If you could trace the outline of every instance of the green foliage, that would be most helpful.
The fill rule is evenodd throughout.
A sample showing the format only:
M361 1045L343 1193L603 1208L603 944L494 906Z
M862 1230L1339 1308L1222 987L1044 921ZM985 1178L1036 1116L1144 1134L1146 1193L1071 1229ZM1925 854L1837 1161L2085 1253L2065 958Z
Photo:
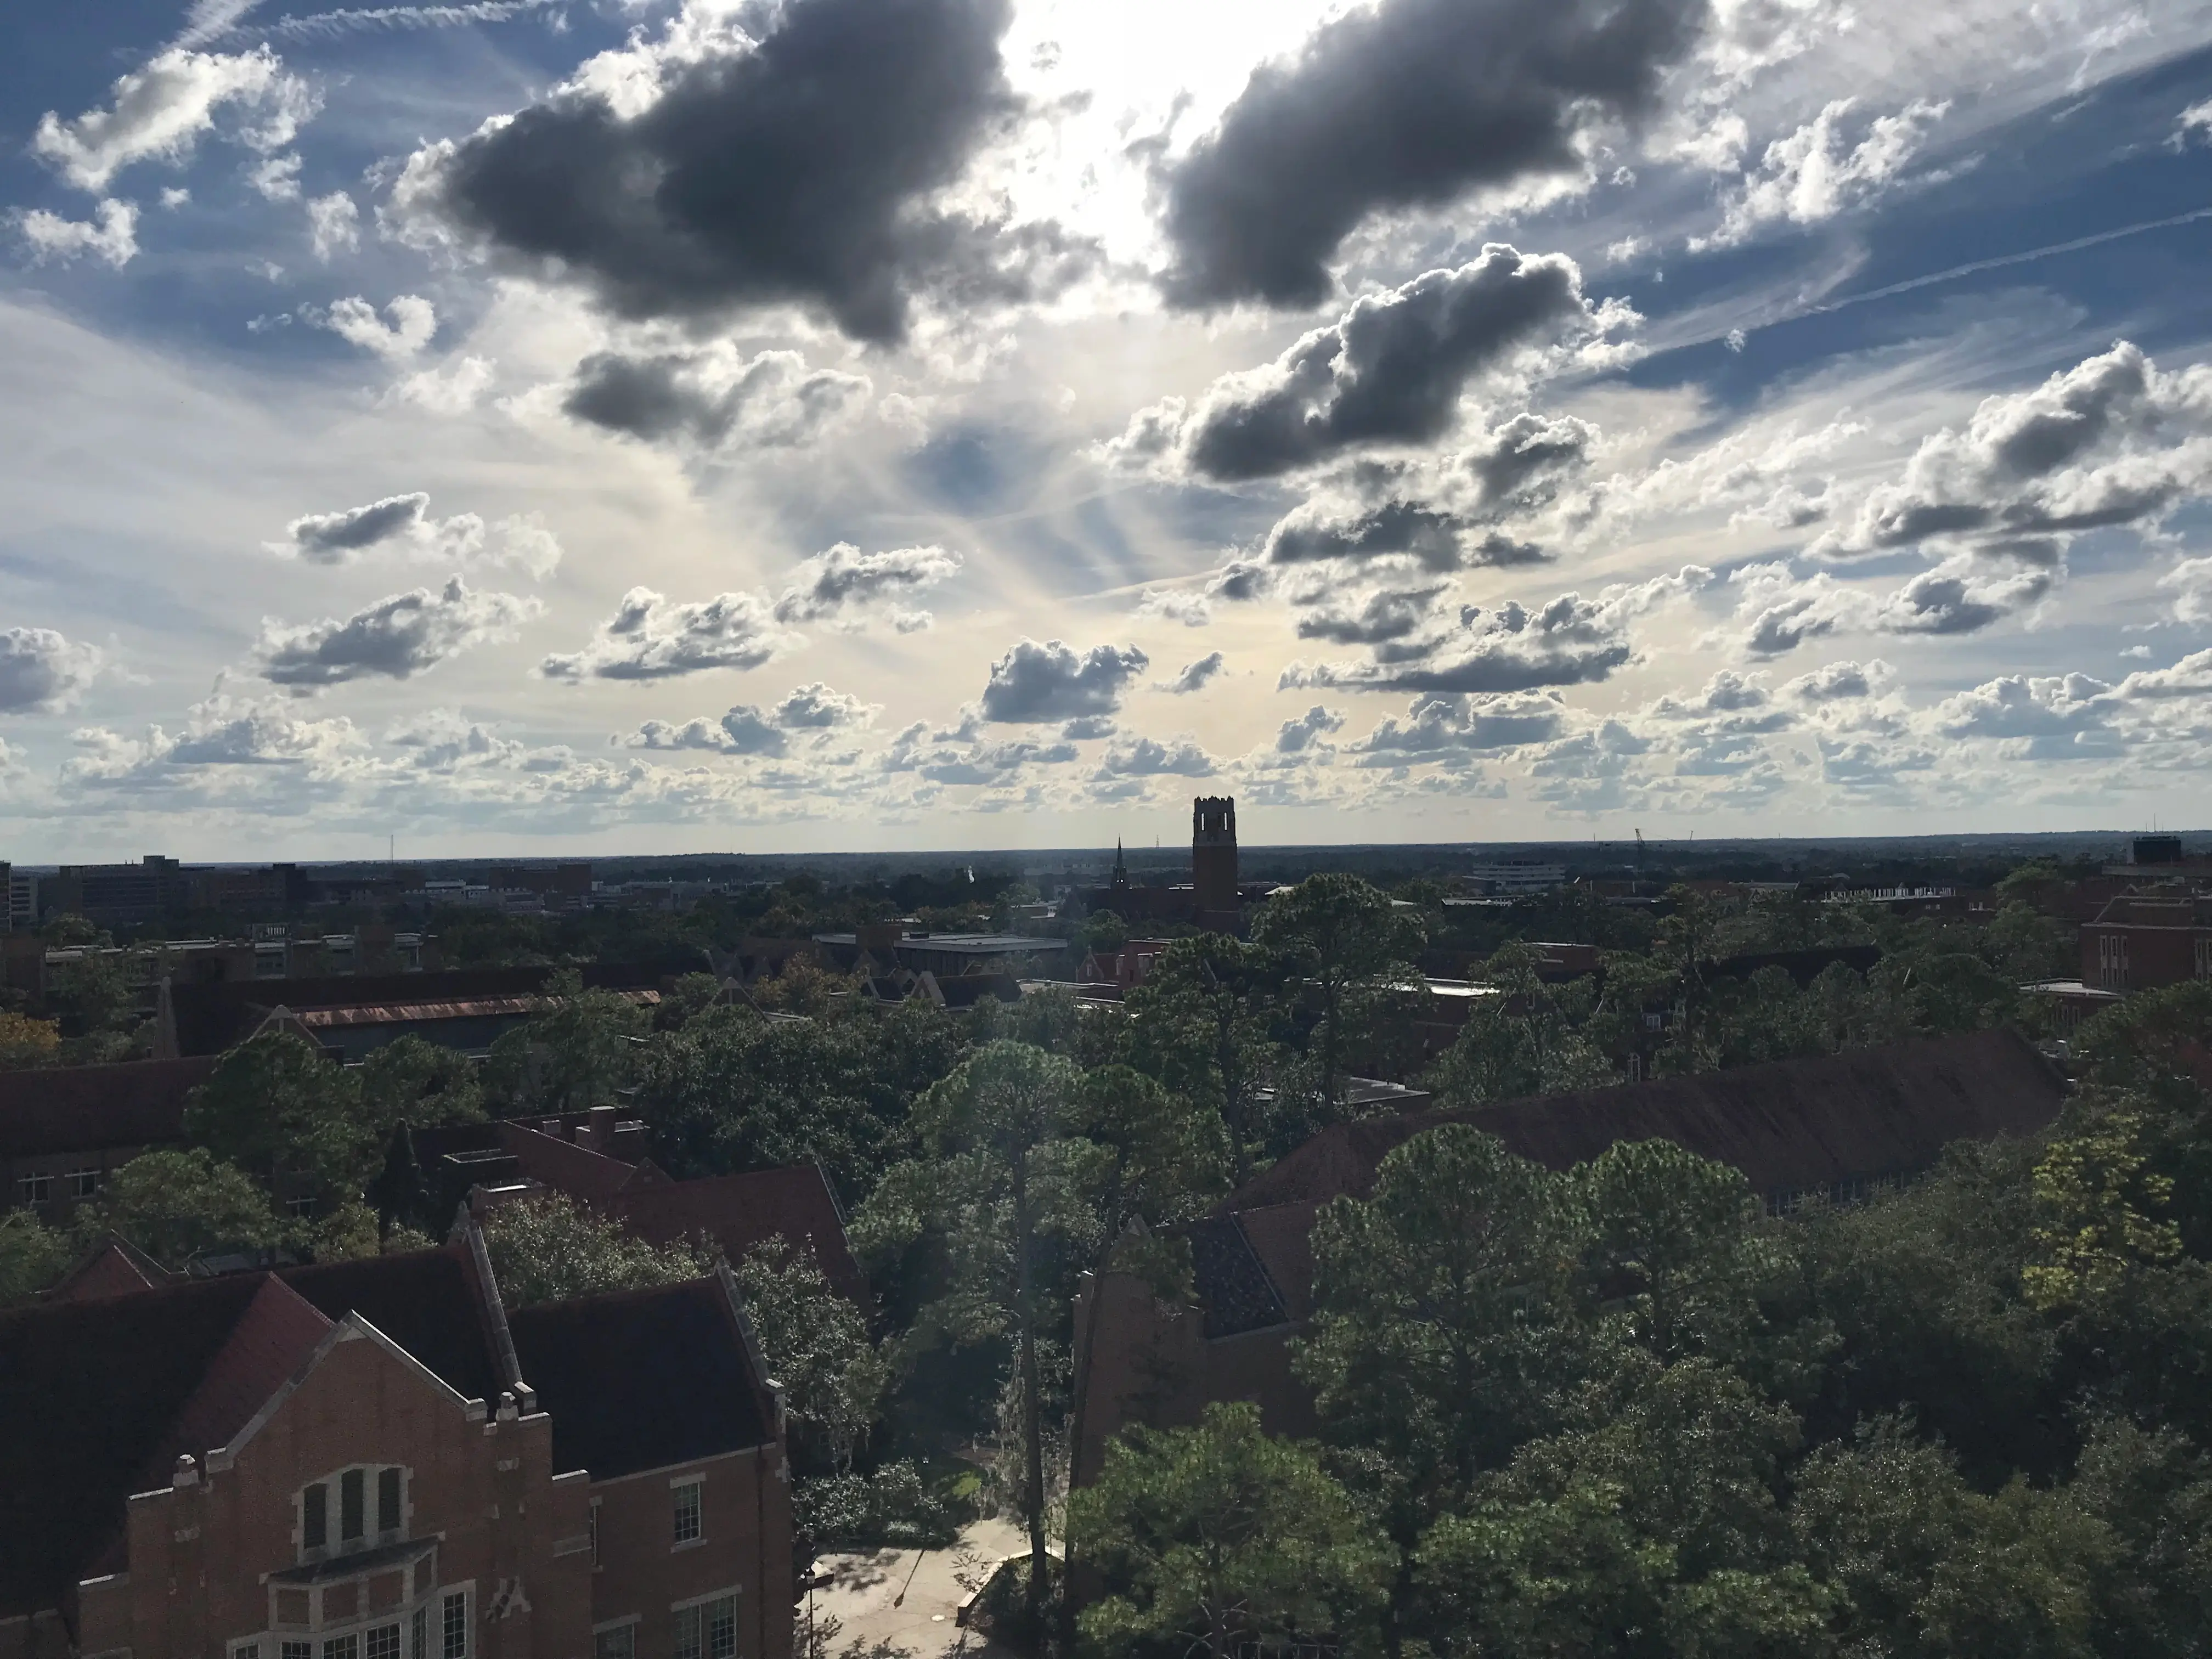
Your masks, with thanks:
M144 1152L111 1175L100 1201L80 1212L75 1230L88 1246L112 1230L171 1268L179 1268L195 1255L227 1249L262 1248L276 1243L286 1230L264 1188L241 1170L216 1159L204 1147Z
M687 1281L713 1272L714 1257L708 1249L681 1242L660 1249L626 1234L619 1226L563 1195L550 1194L500 1204L486 1217L483 1231L501 1292L508 1306L522 1306L592 1294Z
M2141 1269L2171 1263L2182 1254L2179 1228L2162 1214L2172 1200L2173 1179L2148 1168L2144 1119L2137 1113L2115 1110L2054 1141L2033 1172L2040 1220L2032 1237L2038 1257L2021 1269L2029 1302L2047 1310L2112 1297Z
M1272 1048L1270 1019L1282 977L1267 951L1222 933L1206 933L1174 941L1153 962L1146 981L1124 997L1125 1018L1117 1034L1116 1056L1187 1098L1212 1106L1223 1124L1231 1152L1232 1179L1240 1187L1249 1178L1252 1151L1261 1133L1255 1097L1269 1066Z
M73 1253L65 1236L43 1225L33 1212L25 1208L0 1212L0 1308L10 1307L27 1301L54 1283L70 1266Z
M484 1094L508 1112L578 1110L614 1100L616 1091L631 1082L638 1063L637 1039L643 1037L649 1022L646 1012L616 992L583 988L579 975L571 969L556 975L548 988L555 1004L494 1042L483 1074Z
M0 1011L0 1070L27 1069L52 1065L60 1058L61 1042L58 1028L54 1022L33 1018L11 1011Z
M1101 909L1086 917L1076 934L1074 942L1080 949L1090 951L1117 951L1129 938L1127 924L1117 912Z
M805 1022L768 1021L746 1008L715 1007L658 1038L643 1053L635 1103L653 1130L656 1158L678 1176L687 1176L811 1162L821 1164L848 1203L865 1197L886 1170L908 1151L906 1120L914 1098L953 1069L966 1046L963 1024L943 1012L910 1001L882 1010L856 1010L850 1017Z
M1110 1446L1099 1479L1070 1498L1069 1538L1085 1560L1103 1570L1115 1589L1080 1613L1081 1634L1098 1653L1123 1654L1137 1644L1171 1644L1176 1651L1230 1656L1245 1641L1358 1632L1382 1601L1391 1556L1347 1493L1326 1473L1311 1449L1264 1435L1252 1406L1213 1404L1196 1428L1133 1432Z
M359 1073L362 1109L368 1127L381 1144L403 1121L416 1128L482 1121L485 1115L477 1068L465 1054L410 1034L370 1052Z
M890 1365L872 1342L863 1313L830 1285L810 1247L795 1247L777 1237L755 1248L734 1270L761 1345L793 1416L797 1459L844 1473L875 1422L890 1379Z
M812 1549L944 1548L956 1539L959 1528L948 1503L927 1488L912 1460L899 1460L864 1474L850 1470L799 1480L793 1493L794 1526L801 1540Z
M327 1059L314 1045L289 1032L263 1033L227 1052L188 1100L184 1125L191 1141L256 1176L272 1191L280 1177L301 1178L331 1202L357 1195L383 1148L362 1108L360 1078Z
M1613 1067L1587 1032L1597 987L1587 977L1558 987L1545 983L1537 973L1541 953L1517 942L1501 947L1485 965L1482 981L1498 994L1477 998L1459 1035L1425 1080L1444 1103L1455 1107L1603 1085L1617 1080Z
M1409 963L1424 942L1422 929L1412 915L1395 910L1388 895L1355 875L1327 872L1312 876L1261 907L1253 928L1256 943L1276 955L1312 988L1319 1019L1313 1040L1325 1097L1332 1103L1341 1100L1346 1059L1362 1042L1373 1038L1390 988L1413 980Z

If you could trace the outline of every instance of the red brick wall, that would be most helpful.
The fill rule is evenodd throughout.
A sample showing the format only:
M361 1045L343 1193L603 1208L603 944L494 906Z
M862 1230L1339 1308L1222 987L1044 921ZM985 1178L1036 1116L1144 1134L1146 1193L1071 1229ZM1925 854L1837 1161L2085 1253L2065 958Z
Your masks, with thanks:
M589 1496L597 1510L599 1567L593 1578L592 1620L595 1626L636 1617L636 1659L668 1659L675 1650L675 1604L736 1586L739 1659L791 1659L793 1621L792 1528L789 1490L779 1451L770 1446L593 1483ZM674 1541L674 1486L695 1477L702 1481L702 1526L700 1540L678 1547Z

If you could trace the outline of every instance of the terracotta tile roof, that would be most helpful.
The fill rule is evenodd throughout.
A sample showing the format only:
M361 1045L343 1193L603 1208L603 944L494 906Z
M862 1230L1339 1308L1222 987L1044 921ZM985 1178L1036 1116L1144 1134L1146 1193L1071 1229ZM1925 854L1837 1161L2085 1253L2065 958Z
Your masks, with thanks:
M305 1364L335 1322L275 1276L260 1276L259 1287L146 1464L140 1490L149 1490L169 1481L179 1454L203 1459L210 1449L227 1445L272 1395Z
M212 1057L0 1072L0 1158L23 1158L84 1150L133 1147L180 1140L185 1097L214 1068Z
M593 1205L610 1202L634 1176L637 1166L542 1132L521 1121L505 1120L494 1124L499 1146L514 1158L521 1175Z
M1558 1170L1595 1157L1615 1141L1663 1138L1744 1170L1754 1190L1771 1198L1925 1169L1952 1140L2035 1133L2056 1117L2065 1086L2055 1071L2016 1032L1993 1030L1615 1087L1335 1125L1286 1156L1223 1204L1223 1212L1369 1192L1382 1158L1415 1133L1446 1122L1468 1122L1498 1135L1515 1151Z
M532 1015L554 1006L556 1000L548 996L525 994L460 1000L349 1004L293 1011L301 1024L313 1030L366 1027L394 1024ZM639 1006L653 1006L660 1000L659 991L632 989L616 994Z
M177 1276L120 1235L111 1232L100 1243L85 1254L64 1278L42 1294L50 1301L89 1301L137 1291L170 1282Z
M634 1235L660 1246L700 1233L713 1239L733 1263L756 1246L777 1235L793 1245L811 1243L826 1277L841 1293L865 1306L867 1301L866 1281L850 1253L842 1216L828 1182L818 1166L808 1164L677 1182L649 1161L638 1166L629 1182L606 1206Z
M555 1471L587 1469L595 1480L674 1465L758 1445L773 1437L763 1389L720 1281L705 1279L678 1285L593 1297L518 1310L509 1318L524 1376L552 1419Z

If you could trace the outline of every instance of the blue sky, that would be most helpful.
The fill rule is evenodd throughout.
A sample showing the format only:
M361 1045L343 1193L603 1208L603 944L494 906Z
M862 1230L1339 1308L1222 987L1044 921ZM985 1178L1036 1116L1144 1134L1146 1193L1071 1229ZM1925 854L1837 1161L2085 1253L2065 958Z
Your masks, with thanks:
M1806 0L1378 0L1359 5L1049 0L653 0L332 8L201 1L9 9L0 28L0 820L18 862L165 851L203 858L357 856L394 836L417 853L1066 845L1177 835L1189 794L1235 793L1252 840L1417 840L2094 828L2212 823L2212 5L1923 6Z

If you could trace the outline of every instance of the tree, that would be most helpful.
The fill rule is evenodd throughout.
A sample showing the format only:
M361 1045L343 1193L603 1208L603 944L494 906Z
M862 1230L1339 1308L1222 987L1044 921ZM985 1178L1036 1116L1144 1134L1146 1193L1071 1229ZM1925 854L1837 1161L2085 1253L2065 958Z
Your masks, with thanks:
M29 1069L54 1064L59 1057L61 1045L58 1027L53 1022L33 1018L11 1011L0 1011L0 1070Z
M1267 951L1224 934L1206 933L1172 942L1153 962L1146 981L1123 998L1127 1016L1119 1045L1122 1058L1181 1093L1213 1104L1225 1127L1231 1157L1233 1183L1240 1188L1250 1177L1251 1148L1257 1136L1255 1099L1268 1050L1267 1001L1279 978Z
M1109 1592L1080 1614L1081 1632L1103 1653L1121 1653L1141 1643L1161 1643L1224 1659L1249 1641L1348 1632L1370 1618L1389 1578L1390 1552L1310 1449L1264 1434L1255 1407L1216 1403L1194 1428L1155 1431L1137 1428L1109 1445L1098 1480L1069 1499L1069 1538L1105 1578Z
M360 1076L362 1106L368 1126L380 1144L403 1122L413 1127L480 1121L485 1115L476 1065L463 1053L410 1034L372 1051L362 1063Z
M616 992L584 988L579 972L570 968L556 974L547 987L552 1005L495 1042L485 1066L484 1087L493 1097L516 1109L569 1110L612 1101L616 1089L630 1082L636 1065L635 1041L644 1036L649 1021L643 1011Z
M316 1046L290 1032L273 1031L256 1036L222 1055L205 1082L191 1091L185 1115L185 1133L194 1143L253 1175L272 1193L285 1177L305 1179L325 1202L357 1197L381 1150L379 1138L362 1110L360 1078L329 1060Z
M43 1225L33 1212L25 1208L0 1212L0 1310L27 1301L52 1285L68 1268L72 1255L64 1236Z
M794 1247L778 1237L755 1247L734 1269L757 1335L799 1428L799 1436L829 1468L840 1473L849 1469L855 1451L871 1431L890 1381L890 1364L869 1340L867 1322L860 1310L831 1287L810 1246Z
M713 1272L714 1257L708 1250L682 1241L660 1249L637 1238L564 1194L512 1200L492 1209L483 1227L501 1293L509 1306L521 1306L604 1292L689 1281Z
M1595 987L1587 978L1559 988L1545 983L1539 974L1540 954L1516 941L1499 947L1484 967L1483 982L1496 994L1474 998L1465 1025L1430 1073L1429 1084L1445 1103L1454 1107L1601 1086L1618 1080L1606 1056L1579 1029L1590 1009Z
M2033 1181L2041 1219L2033 1236L2038 1258L2021 1269L2030 1302L2048 1311L2114 1296L2137 1273L2175 1261L2183 1254L2179 1231L2163 1213L2173 1195L2172 1178L2149 1169L2143 1116L2135 1111L2106 1111L2053 1143L2035 1169Z
M1048 1241L1060 1241L1079 1256L1094 1248L1097 1218L1086 1199L1103 1181L1109 1154L1067 1132L1081 1075L1073 1063L1024 1044L1000 1040L977 1051L917 1101L911 1122L925 1156L892 1170L854 1219L855 1242L872 1258L900 1254L928 1235L939 1240L949 1262L944 1291L925 1312L923 1324L959 1343L1005 1334L1013 1340L1024 1470L1021 1504L1030 1541L1029 1606L1032 1628L1042 1628L1048 1567L1039 1347L1049 1316L1041 1255Z
M1407 959L1421 947L1419 926L1394 909L1389 896L1355 875L1327 872L1309 877L1286 895L1279 895L1260 909L1255 926L1255 939L1264 947L1279 953L1311 986L1319 1006L1318 1050L1324 1091L1332 1105L1343 1100L1344 1059L1352 1046L1353 1030L1374 1012L1372 993L1413 979Z
M218 1160L202 1146L143 1153L111 1175L100 1200L81 1215L76 1224L80 1238L88 1244L112 1230L171 1268L180 1267L194 1256L225 1249L261 1249L276 1243L285 1230L264 1189L243 1170Z

